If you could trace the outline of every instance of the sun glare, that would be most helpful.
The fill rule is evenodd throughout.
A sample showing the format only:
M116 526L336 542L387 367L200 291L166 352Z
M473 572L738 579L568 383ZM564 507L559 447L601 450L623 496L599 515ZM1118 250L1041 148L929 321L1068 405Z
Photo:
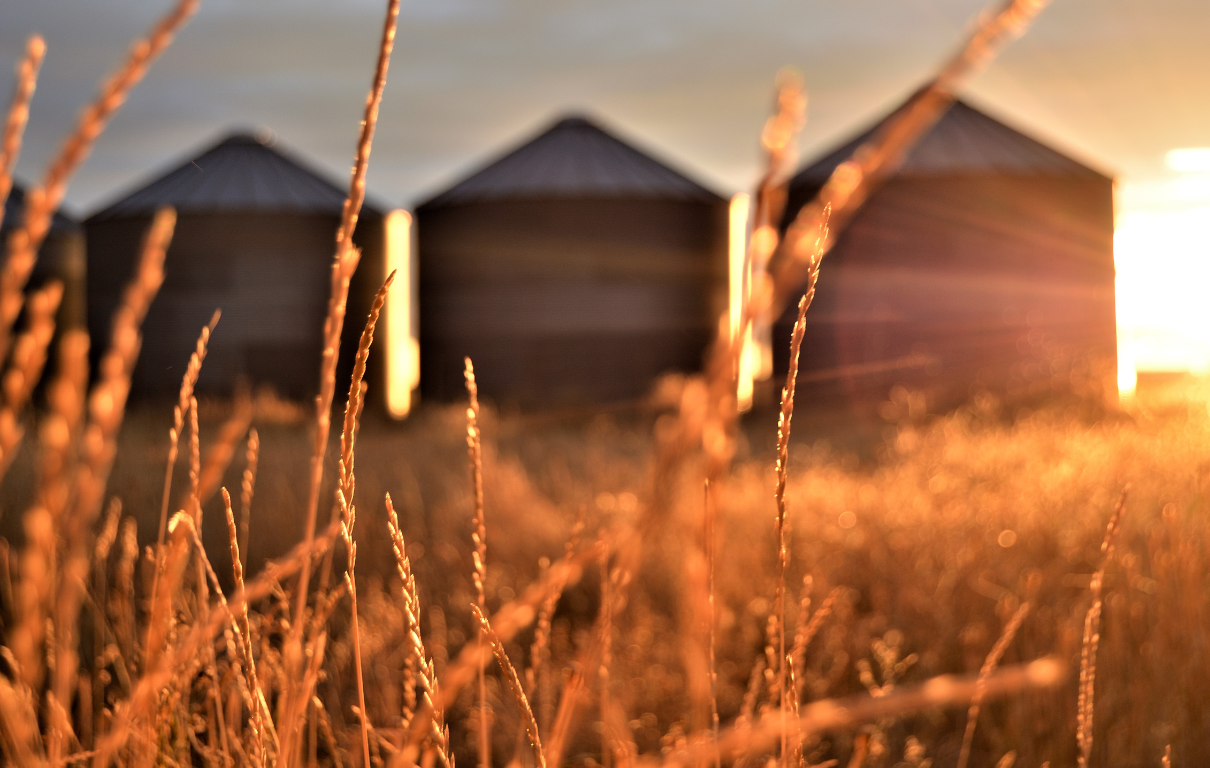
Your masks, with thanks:
M1166 164L1170 169L1181 172L1210 172L1210 147L1200 147L1198 148L1182 148L1170 150L1165 156Z
M1210 303L1206 296L1206 286L1210 284L1210 206L1183 210L1130 212L1120 216L1115 234L1115 261L1117 269L1117 310L1119 329L1119 385L1124 391L1134 380L1136 371L1188 371L1203 375L1210 372Z
M407 416L413 404L413 391L419 382L419 349L413 326L413 296L411 231L412 217L406 210L396 210L389 213L386 219L386 272L396 271L396 277L387 297L385 312L385 344L387 352L387 408L392 417L399 419Z
M730 337L733 343L741 329L742 315L749 288L747 279L747 245L750 196L744 192L732 196L729 214L729 307ZM737 374L737 396L739 411L747 411L752 406L754 369L751 353L751 329L749 328L744 337L743 348L739 357L739 370Z

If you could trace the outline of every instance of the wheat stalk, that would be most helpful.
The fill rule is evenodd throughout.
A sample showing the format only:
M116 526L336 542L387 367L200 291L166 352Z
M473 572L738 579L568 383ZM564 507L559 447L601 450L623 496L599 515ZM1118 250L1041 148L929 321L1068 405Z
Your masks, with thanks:
M16 340L9 363L9 367L0 383L4 397L3 404L0 408L0 481L4 477L24 437L25 429L20 420L22 412L43 372L50 344L55 333L55 316L63 296L63 288L61 282L53 281L30 296L27 311L27 328Z
M345 578L351 600L351 624L362 736L364 766L370 766L369 723L365 703L355 571L357 548L353 533L356 520L355 493L355 444L366 386L363 380L377 322L389 288L395 275L392 271L376 295L358 345L341 434L341 454L338 466L340 487L337 491L337 503L341 512L341 530L348 554Z
M12 187L12 176L20 151L24 132L29 116L29 105L35 90L38 73L45 54L46 46L42 36L35 34L28 39L24 56L17 66L14 91L0 141L0 201L7 201ZM0 205L0 225L4 219L4 206Z
M253 753L258 759L261 766L268 760L263 736L273 728L271 717L258 676L253 651L251 629L246 602L239 601L235 616L238 626L237 638L241 641L247 687L252 697L253 741ZM230 496L225 487L221 489L226 515L236 595L245 592L244 572Z
M202 465L198 483L198 500L201 505L205 505L219 488L223 475L234 457L237 445L248 431L253 417L253 408L251 400L246 391L241 389L236 398L233 412L220 428L218 436L208 450Z
M490 644L494 654L503 671L512 692L522 711L524 725L534 751L537 768L547 768L536 721L520 680L499 638L492 629L489 621L478 605L472 604L471 609L484 635Z
M771 300L765 308L768 317L775 318L805 282L811 270L818 268L818 261L832 247L836 238L874 189L900 166L909 151L926 132L932 128L954 101L963 84L990 62L1003 46L1023 33L1049 0L1006 0L998 12L985 15L956 55L948 61L934 80L916 94L909 105L885 123L871 139L855 150L851 158L837 166L814 200L802 208L787 230L775 260ZM825 235L821 250L818 244L819 234L829 223L832 230L831 238Z
M957 768L966 768L969 757L987 678L993 673L1031 608L1030 602L1025 602L1019 607L1003 630L1001 635L986 658L977 678L977 686L968 711L966 727Z
M8 256L0 273L0 360L7 356L12 327L24 303L23 291L37 258L37 253L50 228L53 214L61 204L71 177L87 157L94 143L135 85L143 78L149 65L171 42L175 34L196 10L199 0L180 0L175 7L162 17L146 38L138 40L131 47L124 62L104 84L98 97L84 109L74 129L47 170L40 185L27 193L24 219L20 228L11 235L8 244Z
M431 713L429 720L431 730L427 737L432 743L446 768L450 768L453 764L449 751L447 730L444 724L444 708L434 703L438 700L438 682L433 662L426 652L419 625L420 606L417 588L405 542L390 495L386 494L385 501L388 517L388 528L391 538L397 569L402 581L401 597L409 643L409 660L413 661L423 690L422 694L424 705ZM416 713L407 713L403 725L405 729L410 728Z
M387 8L374 76L364 109L347 198L343 206L331 271L331 288L323 331L324 344L316 410L317 426L311 463L310 483L304 530L304 543L309 544L314 535L331 419L330 413L335 390L335 373L346 310L349 285L360 258L360 252L353 246L352 239L365 194L365 179L381 101L393 48L400 0L388 0ZM298 583L291 642L296 645L300 641L311 569L310 562L305 562Z
M981 687L976 679L942 674L910 689L900 689L881 697L862 695L841 699L817 701L804 706L797 722L783 727L779 713L770 713L748 728L740 724L723 732L719 740L700 741L672 751L659 758L640 760L642 768L682 766L706 759L717 749L727 758L744 750L753 751L764 749L776 744L786 727L791 729L798 739L818 733L848 729L856 725L929 709L968 703ZM987 677L982 688L985 697L1006 695L1017 691L1056 687L1065 681L1067 670L1057 659L1047 657L1025 664L1002 668Z
M245 589L243 594L234 594L231 599L212 607L203 619L194 623L169 653L164 652L162 625L166 624L163 617L169 609L164 593L175 594L181 578L177 575L153 606L150 619L156 632L148 647L156 652L146 652L142 676L131 684L132 691L115 715L110 733L98 743L93 761L95 768L103 768L130 738L132 730L155 705L157 693L175 676L175 670L195 657L199 648L231 623L232 612L272 594L280 594L280 582L300 572L303 562L322 555L340 534L339 521L334 521L318 536L314 537L309 545L301 542L280 560L269 563ZM173 563L171 541L166 562ZM182 537L187 552L189 542ZM173 573L172 569L165 568L165 573Z
M789 561L789 554L785 494L788 477L788 451L794 407L794 400L801 345L805 330L805 314L813 299L818 271L817 267L811 274L807 291L800 300L792 335L789 368L782 394L778 425L775 498L776 504L776 533L778 544L778 570L775 600L776 636L778 646L776 694L779 698L779 711L783 726L780 751L783 766L788 766L788 732L784 726L787 716L788 697L787 684L787 662L785 638L786 610L786 577Z
M578 582L587 564L598 559L600 548L615 549L603 542L554 563L536 582L529 585L521 595L501 607L491 618L491 625L502 642L507 642L536 618L538 608L556 589L565 588ZM427 735L435 712L444 712L451 706L462 689L476 678L478 668L489 649L476 643L467 643L456 658L447 664L440 681L440 690L435 693L433 703L423 703L414 716L407 735L403 755L405 763L414 762L418 745Z
M481 612L486 610L486 558L487 554L486 531L484 522L481 435L478 425L479 412L478 391L472 360L467 356L464 361L464 376L468 397L466 438L472 486L472 502L474 506L472 541L474 548L472 553L473 567L472 576L476 592L476 602ZM485 655L480 653L481 660L478 675L478 697L479 731L478 743L480 768L490 768L491 760L489 714L486 694ZM485 636L480 626L478 642L482 647L485 642Z
M1123 490L1114 511L1109 520L1101 547L1102 563L1091 579L1090 588L1092 603L1086 615L1082 644L1077 703L1077 730L1076 737L1080 752L1078 756L1078 768L1087 768L1092 749L1095 694L1096 658L1100 637L1100 621L1103 603L1102 595L1105 572L1112 558L1115 541L1129 489L1129 484Z
M256 477L259 460L260 443L258 431L253 428L249 431L246 454L246 466L242 477L241 490L241 511L239 524L238 547L243 559L242 566L247 568L251 507L254 494Z
M810 598L805 589L796 626L794 643L790 652L791 672L799 682L803 679L806 650L815 635L832 613L836 603L844 592L844 587L837 587L832 590L814 613L807 619ZM795 687L794 694L797 701L799 693Z

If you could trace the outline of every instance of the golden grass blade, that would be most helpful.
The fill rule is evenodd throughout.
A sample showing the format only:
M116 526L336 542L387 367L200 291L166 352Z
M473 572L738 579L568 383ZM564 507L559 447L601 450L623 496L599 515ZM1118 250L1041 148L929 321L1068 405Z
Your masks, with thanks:
M1092 603L1086 615L1082 643L1077 705L1077 728L1076 737L1079 748L1078 763L1079 768L1087 768L1093 745L1093 734L1095 695L1096 659L1100 637L1100 621L1103 604L1103 588L1105 572L1111 561L1116 537L1129 490L1128 484L1123 490L1114 511L1109 520L1101 547L1102 561L1098 570L1093 574L1090 584Z
M823 624L832 613L835 605L844 592L844 587L837 587L832 590L814 613L810 615L809 620L804 621L806 614L806 604L800 615L796 629L794 642L790 654L792 675L798 680L802 680L805 667L805 657L808 646ZM799 694L795 689L794 696L798 698ZM808 602L810 598L804 597L804 603Z
M90 153L94 143L134 87L141 81L151 62L167 48L176 33L196 11L199 0L179 0L175 6L159 21L146 38L137 40L131 47L124 62L104 84L96 99L84 109L73 131L64 142L58 154L48 168L40 186L27 192L24 221L8 242L8 256L0 273L0 360L7 356L12 326L23 307L23 291L37 258L37 253L49 230L53 214L61 204L71 178Z
M1030 603L1025 602L1018 609L1005 627L1000 637L989 653L979 673L976 692L972 698L967 717L967 722L957 768L966 768L969 757L987 678L993 673L1031 608Z
M244 438L250 427L254 411L251 399L246 390L242 390L237 394L233 412L220 429L218 436L207 452L203 462L199 480L198 495L200 504L205 505L219 489L223 476L235 454L237 444Z
M252 427L248 436L246 455L246 466L243 474L241 488L241 508L238 543L240 553L243 560L241 566L247 568L251 507L254 494L256 477L259 460L260 443L258 431Z
M25 738L30 734L38 735L39 694L43 688L48 639L54 624L59 577L58 526L70 501L73 471L77 460L77 447L84 417L88 369L88 337L81 330L65 333L60 344L60 369L48 392L49 411L41 424L40 478L34 506L24 515L25 546L19 559L20 578L16 586L15 623L8 641L14 674L10 707L12 716L22 718L22 723L12 725L17 750L32 749L39 754L62 734L62 722L56 719L53 724L55 733L46 744Z
M540 579L529 585L521 595L503 606L491 617L491 625L502 642L507 642L536 618L538 608L560 584L564 588L578 583L587 564L599 558L600 548L616 549L607 542L601 542L570 557L562 558L551 566ZM462 689L475 679L480 661L490 650L475 643L467 643L457 657L447 665L440 680L440 691L435 695L432 705L423 704L416 713L408 732L402 759L405 765L415 762L420 742L426 737L435 712L445 712L453 703Z
M0 481L2 481L24 437L25 429L21 421L22 413L36 385L41 378L55 329L55 318L63 293L61 282L54 281L30 295L27 314L29 327L17 338L8 366L1 383L4 398L0 411Z
M42 60L46 55L46 42L41 35L30 35L25 45L25 55L17 66L17 81L12 90L12 102L8 103L8 115L5 120L4 137L0 138L0 202L8 201L8 192L12 192L12 169L17 165L17 158L21 153L21 140L25 132L25 126L29 121L29 101L34 98L34 88L38 87L38 71L42 66ZM4 210L0 210L0 225L4 224Z
M89 569L89 550L87 542L100 511L110 470L117 452L117 437L124 415L131 377L141 346L140 326L164 278L163 264L175 223L175 211L163 209L156 214L147 236L134 280L128 285L114 319L110 345L99 365L99 379L89 396L88 421L81 444L80 461L74 480L74 503L72 512L57 523L58 533L67 546L57 589L55 616L56 655L53 697L59 703L70 702L79 663L75 630ZM49 756L54 764L60 759L65 734L53 730Z
M505 674L506 679L523 715L523 722L532 747L533 747L537 768L545 768L546 764L536 721L520 680L499 638L491 628L490 623L477 604L472 604L471 609L484 635L490 644L497 660Z
M576 667L572 671L564 686L553 726L548 741L545 761L552 765L559 765L579 707L585 697L586 675L583 668ZM595 645L599 646L602 633L598 630Z
M716 504L712 503L712 489L708 477L704 483L703 535L706 564L706 617L707 621L710 722L712 736L716 742L720 732L720 721L717 694L716 647L717 620L715 586L715 529L717 510ZM721 756L716 749L713 761L715 768L721 768Z
M169 433L169 448L161 501L160 517L157 538L157 548L162 547L165 537L173 474L179 450L179 440L185 425L185 417L191 403L202 365L208 352L208 342L221 316L221 310L216 310L208 323L201 331L183 376L177 403L173 411L174 421Z
M602 742L601 747L603 768L611 768L612 758L611 735L605 726L608 714L613 708L610 688L611 684L610 672L612 664L614 626L612 612L612 588L608 552L603 552L600 557L601 587L601 617L599 623L599 636L598 641L601 645L600 662L598 669L599 708ZM563 734L559 734L560 742Z
M406 545L390 495L386 494L385 501L388 517L388 528L391 538L397 569L402 581L401 598L409 644L408 653L422 688L422 702L428 712L431 732L425 737L432 742L443 765L449 768L453 764L445 731L444 708L436 704L440 700L439 684L433 662L426 652L419 625L420 607L419 597ZM405 712L403 726L406 731L411 729L416 712Z
M487 549L483 502L482 459L481 433L478 426L479 408L477 385L472 360L466 356L464 374L468 398L466 438L474 509L472 524L473 562L472 577L476 592L476 604L480 612L486 611L486 563ZM485 668L486 654L480 653L480 663L478 673L478 752L480 768L490 768L491 762L490 731L490 715L487 702ZM487 642L481 625L479 629L478 643L482 646Z
M361 256L351 242L364 197L365 180L378 113L393 48L400 0L388 0L386 15L373 82L365 106L348 195L344 205L331 272L331 289L323 333L324 345L316 410L317 424L311 467L309 495L304 528L304 543L309 544L314 534L330 425L330 413L335 390L335 375L351 277ZM296 644L300 641L311 569L310 562L306 561L300 573L291 642Z
M355 447L360 415L366 387L363 380L377 322L395 275L392 271L376 295L366 324L361 335L353 369L341 436L341 454L338 466L340 486L336 494L341 516L341 533L348 552L347 567L345 577L351 601L351 627L361 726L364 766L370 766L369 722L365 702L355 570L357 549L353 536L356 519L355 495Z
M875 188L898 168L915 143L935 124L954 101L959 90L971 77L986 66L1002 47L1022 34L1049 0L1006 0L997 12L982 17L965 44L932 81L914 97L907 107L889 121L868 141L856 150L850 159L837 167L813 201L802 208L788 229L781 248L775 256L771 301L765 309L766 316L774 320L805 282L811 269L817 268L818 257L830 249L836 238ZM817 257L815 244L824 226L824 209L830 209L831 237L825 236L822 252Z
M922 710L968 703L980 688L976 678L941 675L912 688L900 688L882 697L863 696L817 701L803 706L798 722L788 726L797 738L830 731L844 730L862 723L897 717ZM1054 657L1048 657L1028 663L1000 669L987 677L982 688L985 697L997 697L1021 691L1057 687L1067 679L1068 669ZM744 750L757 751L767 749L777 743L783 730L779 713L771 712L749 728L739 727L725 730L717 744L725 759ZM662 757L640 760L639 764L648 768L691 765L696 761L709 758L716 746L713 741L695 743L668 753Z
M244 593L233 595L231 599L212 607L204 620L196 622L171 651L166 654L159 629L148 646L154 653L148 653L142 676L133 682L131 695L115 714L110 732L98 742L93 764L95 768L107 766L117 751L125 746L133 728L155 708L158 693L174 676L177 668L194 658L202 644L207 642L231 622L232 613L278 591L280 582L300 572L303 561L321 556L334 542L339 533L339 521L334 521L321 534L313 538L311 544L299 543L283 558L270 564L251 582L247 583ZM160 625L155 620L158 606L152 605L152 629ZM180 536L187 549L189 545L183 530ZM179 576L176 587L161 591L170 593L179 587ZM166 598L161 593L158 605L162 606ZM171 545L167 562L173 562Z
M780 751L782 765L787 767L789 758L788 731L785 727L789 697L787 682L787 661L785 637L786 615L786 577L789 561L789 552L785 496L788 474L788 451L794 407L794 400L801 345L805 330L805 315L813 298L818 268L809 280L809 288L799 303L797 318L793 328L788 373L782 394L778 425L775 498L776 504L776 533L778 545L778 570L775 600L776 639L778 646L776 690L780 716L783 723Z
M20 152L23 135L29 116L29 105L35 91L38 73L46 51L45 42L40 35L34 34L28 39L24 57L17 66L14 91L5 122L3 134L0 140L0 203L7 201L12 185L12 174ZM0 226L4 219L4 211L0 205Z
M117 540L119 525L121 521L122 504L119 497L114 496L110 499L104 521L96 540L93 557L94 581L92 605L94 611L92 632L94 661L101 659L109 641L104 610L108 602L109 582L107 578L109 556L113 545ZM91 724L94 739L102 733L101 715L104 709L103 683L101 682L99 664L94 664L92 680L93 699L92 706L94 720Z
M262 765L266 765L267 757L263 735L273 728L272 721L262 687L259 680L252 645L252 637L247 604L240 600L234 612L239 631L236 638L242 643L243 667L246 684L253 699L252 714L253 753ZM221 491L227 522L236 596L245 593L244 572L238 540L238 534L230 497L225 487Z
M563 594L565 585L556 583L548 596L541 604L535 626L534 638L530 648L530 667L526 671L526 695L532 701L536 693L539 697L540 729L544 731L549 729L552 709L547 682L550 651L549 650L553 616L559 600ZM576 554L586 523L586 510L581 506L565 547L564 557L569 559Z

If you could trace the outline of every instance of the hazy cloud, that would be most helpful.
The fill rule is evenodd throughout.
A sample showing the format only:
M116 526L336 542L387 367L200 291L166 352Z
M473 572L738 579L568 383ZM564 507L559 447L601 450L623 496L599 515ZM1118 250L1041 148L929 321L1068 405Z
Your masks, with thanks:
M406 0L369 181L373 193L386 204L407 204L435 190L568 109L588 110L726 193L747 186L756 174L758 132L769 106L772 78L782 64L803 70L811 91L810 121L802 142L807 157L875 118L924 79L961 39L963 30L984 3L973 0L612 0ZM85 212L232 127L268 125L288 144L341 178L346 173L374 59L383 5L380 0L203 0L202 9L124 107L73 186L68 202ZM1055 0L1028 35L1013 45L969 90L973 102L1104 169L1154 187L1169 178L1161 159L1171 147L1210 144L1210 4L1202 0ZM27 33L40 30L49 43L19 174L35 177L102 76L168 4L168 0L40 0L0 4L0 61L15 62Z

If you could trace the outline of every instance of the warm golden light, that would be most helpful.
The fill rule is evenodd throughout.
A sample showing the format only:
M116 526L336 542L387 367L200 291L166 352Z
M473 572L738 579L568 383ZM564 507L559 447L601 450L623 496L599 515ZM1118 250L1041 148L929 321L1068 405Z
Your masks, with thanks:
M1117 381L1119 400L1124 403L1133 398L1137 385L1137 371L1134 357L1133 342L1128 331L1119 328L1118 336Z
M1210 172L1210 148L1201 147L1197 148L1186 148L1174 149L1168 152L1165 158L1167 166L1173 170L1184 172Z
M750 196L744 192L732 196L729 214L729 304L730 338L733 343L741 332L742 318L749 288L747 249ZM740 356L737 386L737 398L740 411L745 411L751 408L753 392L753 371L749 351L751 344L751 328L745 334Z
M411 237L412 217L406 210L394 210L386 218L386 272L396 271L394 284L388 294L385 309L385 344L387 352L387 407L391 417L405 418L413 406L413 391L419 383L419 350L413 319L415 292L414 288Z
M1210 206L1181 210L1129 212L1120 216L1115 234L1115 261L1117 269L1117 310L1119 329L1119 357L1126 363L1131 363L1129 372L1120 364L1119 385L1123 388L1134 380L1134 371L1188 371L1201 374L1210 373L1210 302L1206 298L1206 286L1210 284Z

